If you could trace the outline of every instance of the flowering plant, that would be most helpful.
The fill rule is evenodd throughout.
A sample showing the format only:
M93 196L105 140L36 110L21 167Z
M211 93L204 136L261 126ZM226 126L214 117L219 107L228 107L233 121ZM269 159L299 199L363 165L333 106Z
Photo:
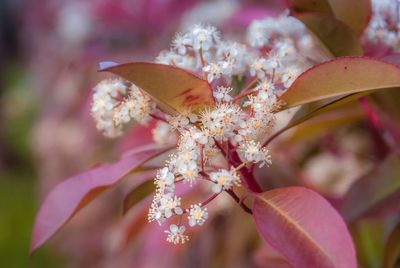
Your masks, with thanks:
M148 221L164 226L165 241L175 244L182 244L190 240L186 229L205 224L212 215L224 207L211 206L219 197L228 196L245 212L253 216L259 235L284 257L286 262L296 267L357 267L354 244L345 222L336 209L317 192L300 186L294 186L265 190L258 174L268 174L274 155L268 146L285 131L316 116L336 109L358 99L374 126L385 132L385 139L392 146L395 133L386 120L378 118L366 96L376 90L400 87L400 70L393 57L367 57L367 47L377 52L379 44L392 53L398 49L398 24L393 13L393 1L373 2L365 1L302 1L290 0L289 4L290 12L276 17L253 21L248 28L245 40L233 35L226 39L214 26L198 24L175 36L171 49L160 53L153 63L139 62L120 64L105 61L99 68L119 76L101 81L94 89L91 113L98 129L107 137L114 138L121 136L132 120L145 126L155 126L148 132L154 143L132 149L123 155L119 161L111 164L103 164L62 182L50 193L39 211L33 232L32 251L41 245L82 208L105 190L113 186L125 176L133 172L138 176L137 181L146 182L149 171L154 177L155 191L148 209ZM351 199L358 195L350 190L337 207L345 217L355 217ZM372 20L362 36L371 14L373 9ZM296 111L287 109L302 105ZM284 113L291 119L279 118ZM352 14L357 9L357 17Z

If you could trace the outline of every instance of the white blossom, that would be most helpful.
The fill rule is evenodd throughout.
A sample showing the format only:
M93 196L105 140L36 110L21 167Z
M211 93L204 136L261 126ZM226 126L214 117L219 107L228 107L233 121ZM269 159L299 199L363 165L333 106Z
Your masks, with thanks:
M218 101L216 102L228 102L232 100L232 98L229 94L232 90L233 89L229 87L219 86L218 86L216 90L213 93L214 98Z
M237 40L222 40L216 28L206 25L194 25L185 32L177 34L172 42L170 50L162 50L154 62L182 68L209 82L211 92L204 92L214 98L215 103L199 108L191 107L169 116L156 109L156 105L144 91L131 83L121 79L103 81L95 88L91 112L96 121L97 126L105 135L112 136L121 135L125 126L132 120L145 124L150 118L160 114L160 121L152 131L154 142L160 145L176 144L175 151L169 155L164 167L159 169L154 179L156 189L147 219L162 224L172 217L179 217L179 225L171 224L167 233L167 241L175 244L186 242L185 227L180 225L184 212L187 213L188 226L202 225L208 219L208 211L200 203L192 205L188 208L182 208L181 198L176 191L178 183L187 183L191 187L203 180L213 181L212 192L218 193L241 185L241 179L238 172L230 163L229 155L232 150L236 150L244 164L253 163L261 167L271 165L271 157L268 150L259 143L260 138L268 135L275 123L275 113L278 106L276 97L289 87L301 72L311 64L302 54L301 47L314 48L312 39L301 23L283 13L281 17L252 22L247 32L248 43L241 43Z
M203 71L207 73L207 78L208 82L212 82L215 79L220 77L222 73L222 71L219 65L214 63L210 63L210 64L204 67L203 70Z
M286 88L290 87L291 85L294 81L300 74L300 70L299 69L295 67L291 67L291 68L286 69L282 75L281 79L282 81L282 82Z
M156 125L152 130L153 139L156 144L162 145L166 145L175 144L177 139L177 137L176 132L172 131L172 130L171 126L167 123L162 121L158 121Z
M218 171L210 173L210 179L215 183L212 188L213 192L215 193L219 193L223 190L229 190L235 185L239 186L241 183L240 177L239 176L234 168L229 169L231 170L221 169Z
M172 47L180 54L183 55L185 54L187 50L187 46L191 46L192 45L192 41L190 37L186 33L185 35L177 34L174 39L172 43Z
M267 165L267 166L272 164L271 155L270 157L269 152L266 148L262 147L260 143L253 140L251 140L241 144L240 149L240 150L243 154L243 157L246 161L254 163L259 163L260 168L261 167L265 165Z
M171 194L158 193L154 196L152 204L148 214L148 221L150 222L156 220L160 224L164 222L168 218L174 215L180 215L184 212L180 206L181 204L181 199L178 197Z
M188 213L189 213L188 220L188 225L192 227L196 225L203 225L203 223L207 220L208 216L207 208L202 208L200 203L196 205L191 205L189 210Z
M185 226L178 226L174 224L171 224L169 230L167 230L164 232L168 234L166 241L175 244L183 244L189 240L189 237L183 233L185 232Z
M400 24L398 20L399 14L399 2L395 0L372 0L372 8L373 14L368 26L365 32L365 37L373 43L381 43L391 47L396 51L400 51Z
M91 113L96 122L96 127L103 132L104 135L111 137L115 137L122 134L122 125L127 123L134 119L140 123L144 124L147 123L150 118L150 114L155 108L155 104L148 95L142 92L139 88L132 84L121 79L108 79L102 81L94 88L93 101L91 109Z
M191 30L191 32L190 32L193 44L193 48L197 51L202 50L202 51L206 51L210 49L215 43L219 41L220 37L219 38L219 33L216 29L215 27L211 26L195 25Z
M266 59L262 58L257 58L259 59L255 59L255 60L250 66L250 67L249 71L251 76L256 76L260 79L263 79L265 76L266 71L269 67L269 65Z

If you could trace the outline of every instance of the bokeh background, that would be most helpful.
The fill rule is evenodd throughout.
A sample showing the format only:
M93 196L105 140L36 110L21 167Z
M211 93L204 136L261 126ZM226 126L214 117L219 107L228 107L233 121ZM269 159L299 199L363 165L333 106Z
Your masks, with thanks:
M103 194L95 201L81 211L43 247L29 257L30 238L34 217L43 198L55 185L67 177L83 171L101 161L113 161L125 150L138 144L134 128L128 129L122 138L115 140L106 139L97 131L90 115L91 88L109 75L96 72L98 63L105 60L124 62L154 59L162 49L167 49L175 33L197 23L211 23L226 35L243 38L247 27L252 20L277 15L285 10L285 0L45 0L38 1L21 0L0 0L0 267L14 268L27 267L162 267L178 259L181 267L265 267L266 259L283 260L261 241L250 218L237 208L222 200L218 205L221 212L208 220L209 224L190 242L190 247L165 250L158 226L145 224L147 206L123 216L121 205L129 189L129 181ZM275 142L272 148L274 163L267 172L255 175L262 179L264 190L282 186L301 185L314 189L336 204L353 183L380 163L392 151L377 129L373 127L361 105L356 102L302 125ZM380 267L386 239L399 219L397 206L385 202L395 208L388 217L358 219L349 225L362 267ZM373 95L374 104L380 104L398 128L400 111L398 107L398 91ZM362 184L366 191L374 193L375 184ZM373 46L369 56L380 57L371 52L386 52ZM398 182L388 186L389 190L398 190ZM368 49L369 40L364 36L363 45ZM287 267L277 261L272 267ZM368 197L363 197L355 202L365 203ZM395 53L399 48L397 43L392 49ZM145 194L149 188L140 188Z

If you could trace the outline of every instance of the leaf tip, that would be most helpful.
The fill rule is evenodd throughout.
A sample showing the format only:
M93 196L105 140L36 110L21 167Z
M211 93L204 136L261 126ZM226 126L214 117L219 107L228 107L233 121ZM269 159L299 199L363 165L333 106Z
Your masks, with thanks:
M101 61L103 62L99 62L99 64L98 71L101 72L106 70L107 69L115 66L119 64L118 63L111 61Z

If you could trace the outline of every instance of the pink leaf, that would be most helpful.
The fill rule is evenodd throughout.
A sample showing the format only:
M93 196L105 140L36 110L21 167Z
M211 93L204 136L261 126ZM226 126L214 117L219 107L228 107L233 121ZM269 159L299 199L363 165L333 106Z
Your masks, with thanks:
M340 211L348 223L363 217L379 216L383 217L384 216L392 215L400 210L400 161L396 155L389 155L386 159L370 172L366 175L355 182L344 196Z
M253 215L258 230L262 237L277 250L284 255L289 262L295 267L315 267L324 268L328 267L353 268L357 267L355 251L349 232L343 220L334 208L324 199L316 193L308 189L301 187L289 187L269 191L256 195L253 210Z
M104 164L83 173L71 177L57 185L48 195L44 201L37 215L33 231L30 251L32 252L44 243L60 229L65 224L81 209L89 203L101 193L115 184L128 174L148 160L166 151L166 148L149 148L151 149L137 150L135 153L123 158L116 162L111 164Z

